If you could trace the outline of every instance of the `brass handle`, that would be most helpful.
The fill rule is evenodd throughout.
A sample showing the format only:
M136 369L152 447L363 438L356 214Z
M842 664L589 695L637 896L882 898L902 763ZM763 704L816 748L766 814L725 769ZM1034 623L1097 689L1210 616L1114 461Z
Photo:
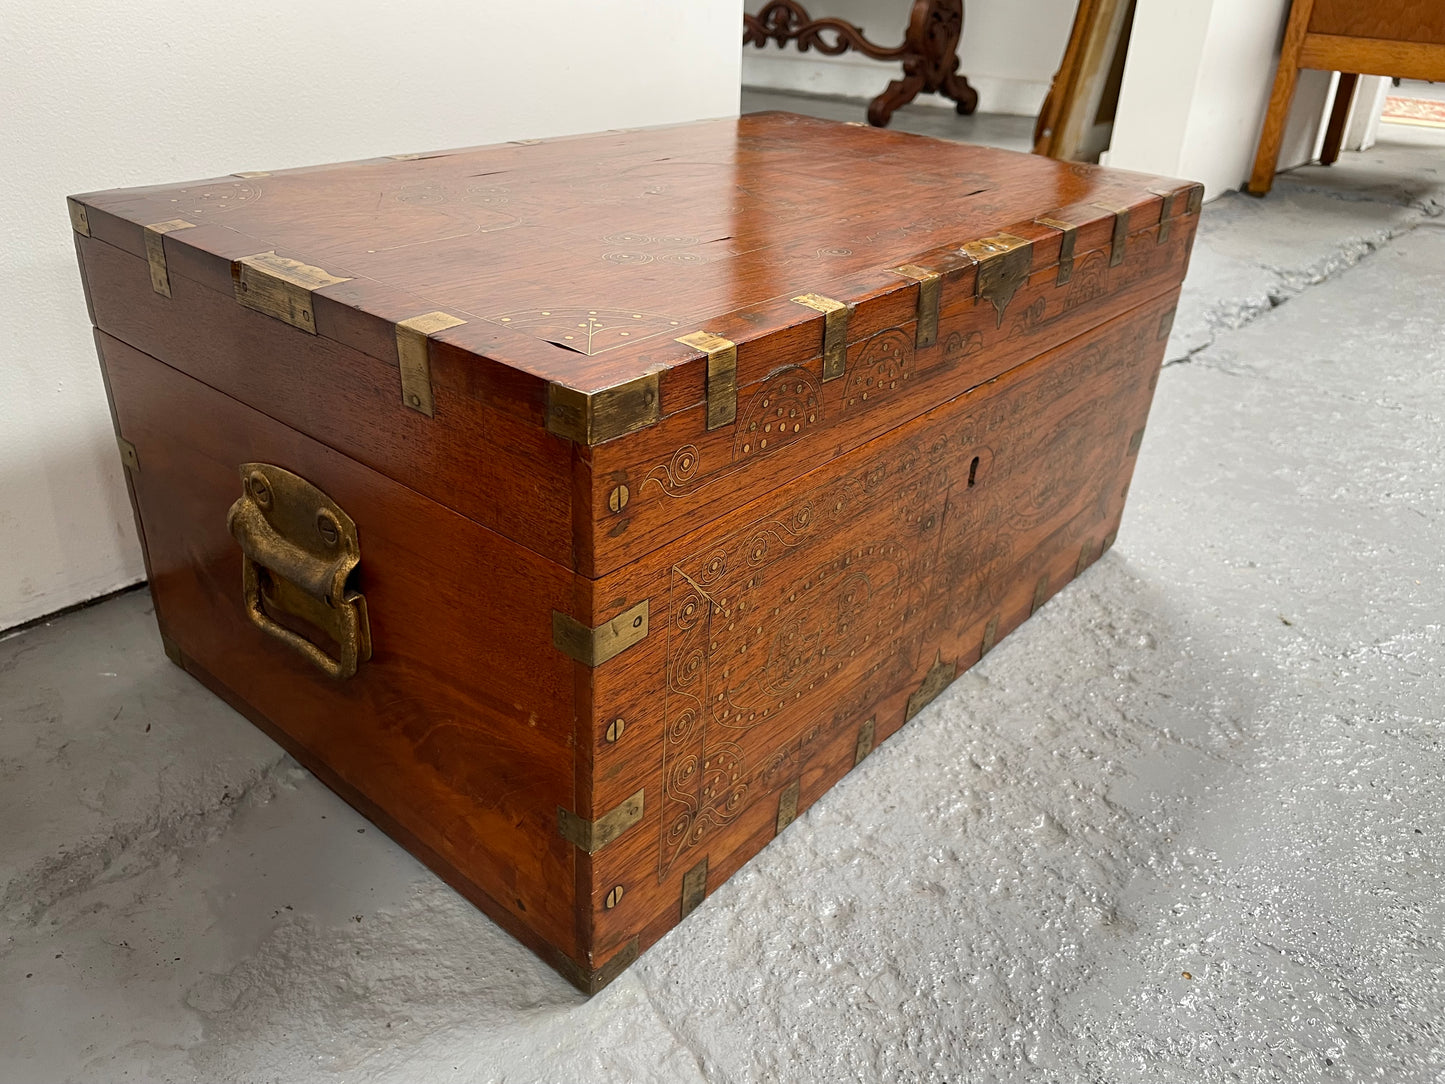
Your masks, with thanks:
M248 617L259 629L289 646L330 676L341 681L354 675L360 663L372 657L365 599L347 583L360 563L359 536L355 523L326 494L295 474L270 464L248 463L240 466L244 494L230 507L226 525L243 552L243 601ZM306 635L278 620L278 616L300 621L326 634L337 646L334 656Z

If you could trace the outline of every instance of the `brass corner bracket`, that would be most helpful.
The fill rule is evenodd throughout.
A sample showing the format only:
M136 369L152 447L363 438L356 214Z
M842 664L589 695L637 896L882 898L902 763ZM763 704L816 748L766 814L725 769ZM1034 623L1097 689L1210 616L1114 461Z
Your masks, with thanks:
M563 838L590 854L594 854L643 818L645 788L639 790L614 808L595 820L589 821L562 807L558 806L558 831Z
M594 628L585 625L569 615L553 610L553 639L555 647L578 662L591 667L601 665L647 637L648 633L649 603L644 599L612 619Z
M707 429L711 431L732 423L736 420L737 406L737 348L735 342L702 330L677 338L677 342L703 352L707 358L706 398L707 402Z
M661 417L658 373L650 373L630 381L594 392L583 392L554 382L549 384L546 420L546 429L555 435L582 445L593 446L614 438L655 424Z
M1001 327L1005 310L1020 286L1027 281L1032 265L1032 242L1004 231L963 245L959 251L977 264L975 295L977 299L991 301L996 311L996 326Z

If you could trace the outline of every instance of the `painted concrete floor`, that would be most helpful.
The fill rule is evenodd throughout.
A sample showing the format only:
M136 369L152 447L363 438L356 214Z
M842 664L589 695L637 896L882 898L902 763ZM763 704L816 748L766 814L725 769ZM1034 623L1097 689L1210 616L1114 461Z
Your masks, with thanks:
M164 658L140 591L0 641L0 1081L487 1082L1039 1081L1049 1082L1445 1081L1445 803L1440 802L1445 708L1445 227L1445 155L1440 148L1384 147L1281 178L1268 200L1227 197L1208 207L1118 545L859 768L609 989L587 1002Z

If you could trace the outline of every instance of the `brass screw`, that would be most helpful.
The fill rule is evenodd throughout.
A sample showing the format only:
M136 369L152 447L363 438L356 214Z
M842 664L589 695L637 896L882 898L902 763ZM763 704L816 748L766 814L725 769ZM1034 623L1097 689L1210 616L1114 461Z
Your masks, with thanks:
M337 544L339 537L339 527L328 511L318 512L317 523L318 531L326 544L333 546Z
M626 724L624 718L618 717L609 724L605 733L605 738L608 743L615 743L620 739L624 732Z
M628 488L624 483L615 487L608 496L608 507L614 513L620 513L627 505L630 498L630 493Z
M256 473L251 476L251 486L252 494L258 505L264 508L270 506L272 498L269 486L265 478L260 473Z
M624 887L620 884L613 887L607 895L604 901L604 908L610 910L615 908L621 901L625 893Z

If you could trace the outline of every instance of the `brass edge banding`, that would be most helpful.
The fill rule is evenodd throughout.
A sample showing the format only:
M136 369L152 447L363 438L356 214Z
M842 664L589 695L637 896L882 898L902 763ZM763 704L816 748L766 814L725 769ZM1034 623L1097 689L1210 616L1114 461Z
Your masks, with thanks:
M87 237L91 236L90 228L88 222L88 212L87 207L74 199L67 197L67 205L69 216L73 231Z
M434 311L398 322L395 331L399 366L402 401L405 406L428 417L434 416L434 402L429 362L429 341L431 334L466 323L466 321L441 311Z
M641 820L644 813L645 788L639 790L607 813L595 820L589 821L562 807L558 806L558 831L563 838L590 854L594 854Z
M707 358L706 396L707 400L707 429L711 431L732 423L736 420L737 406L737 348L735 343L718 335L700 330L674 340L682 344L703 352Z
M872 752L876 731L876 716L865 721L860 727L855 746L855 754L854 767L858 766Z
M172 297L164 246L164 236L169 233L194 227L197 224L181 219L176 219L143 226L143 236L152 288L154 292L168 298Z
M124 467L137 474L140 470L140 466L137 449L133 443L123 437L117 436L117 444Z
M957 676L957 661L943 661L940 648L936 653L935 660L918 687L910 696L905 709L904 722L909 721L938 696Z
M648 634L649 602L645 599L595 628L590 628L570 616L553 610L553 645L575 660L587 666L594 667L602 664L644 639Z
M1130 223L1131 207L1127 205L1115 205L1096 202L1094 205L1108 211L1114 215L1110 254L1108 267L1115 267L1122 263L1125 257Z
M1070 281L1073 271L1078 225L1050 216L1042 216L1034 220L1036 223L1062 232L1055 284L1062 285Z
M1027 280L1032 264L1032 244L1027 240L1004 231L963 245L959 251L977 264L975 296L978 300L988 300L994 305L996 312L996 326L1000 327L1006 309L1020 285Z
M942 276L939 271L926 268L916 264L906 264L891 269L896 273L918 283L917 321L915 347L931 346L937 340Z
M808 307L824 314L822 382L826 382L843 376L846 366L846 353L848 324L850 308L846 303L816 294L809 293L791 298L793 302Z
M706 896L707 888L708 860L706 856L686 872L683 878L680 905L680 917L685 918L702 903Z
M594 392L582 392L554 382L549 384L546 427L549 432L577 443L592 446L654 424L661 418L658 373L650 373L630 381Z
M984 631L981 648L980 658L987 655L997 642L997 634L1001 616L996 614L987 624Z
M316 333L312 294L315 290L351 280L347 277L334 276L323 269L279 256L274 250L240 258L232 263L232 275L236 300L243 306L276 318L310 334Z
M794 780L780 793L775 833L780 834L797 818L797 808L800 791L800 780Z

